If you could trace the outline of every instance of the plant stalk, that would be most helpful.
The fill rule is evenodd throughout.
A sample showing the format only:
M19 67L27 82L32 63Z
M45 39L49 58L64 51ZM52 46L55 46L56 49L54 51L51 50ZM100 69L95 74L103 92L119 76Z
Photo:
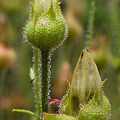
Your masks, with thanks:
M36 106L37 120L42 120L41 116L42 110L41 94L40 89L41 89L40 86L41 82L40 84L41 81L39 79L39 59L38 61L39 55L39 51L36 49L34 49L34 66L35 76L35 80L33 82L34 87L35 91Z
M46 50L41 50L42 64L42 85L41 83L42 87L42 112L48 112L48 104L45 103L48 101L48 89L49 85L47 84L49 84L48 77L48 71L49 67L48 69L49 59L49 50L44 49Z

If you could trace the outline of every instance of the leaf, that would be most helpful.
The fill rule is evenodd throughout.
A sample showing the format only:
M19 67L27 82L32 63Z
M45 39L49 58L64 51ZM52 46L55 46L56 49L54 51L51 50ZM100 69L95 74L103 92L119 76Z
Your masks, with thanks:
M38 116L34 113L28 110L18 109L13 109L12 112L20 112L29 114L35 117L36 117Z
M69 82L69 85L67 93L63 98L60 104L60 113L68 115L69 113L69 105L70 93L70 89L71 87Z
M43 119L46 120L77 120L77 119L71 116L69 116L61 114L53 114L43 113Z

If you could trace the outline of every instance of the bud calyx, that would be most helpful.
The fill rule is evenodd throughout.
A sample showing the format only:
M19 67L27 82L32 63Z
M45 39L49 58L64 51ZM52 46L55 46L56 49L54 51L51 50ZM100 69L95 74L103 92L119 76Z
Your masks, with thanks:
M41 49L50 49L57 46L66 38L67 30L66 24L64 18L61 13L58 5L58 2L55 3L57 4L53 6L53 3L51 2L50 8L45 12L41 14L39 13L39 16L38 13L33 9L35 9L33 5L31 3L32 13L31 11L31 16L26 26L25 32L26 34L26 36L29 42L33 45Z

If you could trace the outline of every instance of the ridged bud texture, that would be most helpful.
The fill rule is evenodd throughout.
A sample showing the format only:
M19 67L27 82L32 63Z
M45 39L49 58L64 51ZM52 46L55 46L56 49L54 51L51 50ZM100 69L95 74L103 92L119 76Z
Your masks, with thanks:
M71 85L70 98L70 109L71 115L75 116L79 116L78 115L80 108L80 104L83 104L88 102L93 96L95 91L99 89L100 87L101 89L102 82L96 65L94 61L89 52L85 49L84 49L81 54L77 64L75 68L73 76Z
M53 3L51 3L51 5L48 11L47 11L43 13L37 17L36 16L35 11L34 13L34 8L32 5L32 10L31 17L28 22L26 26L25 32L26 34L26 36L29 42L33 45L41 49L49 49L53 48L57 46L63 42L66 37L67 32L67 28L64 17L63 17L57 4L55 5L57 6L53 7Z

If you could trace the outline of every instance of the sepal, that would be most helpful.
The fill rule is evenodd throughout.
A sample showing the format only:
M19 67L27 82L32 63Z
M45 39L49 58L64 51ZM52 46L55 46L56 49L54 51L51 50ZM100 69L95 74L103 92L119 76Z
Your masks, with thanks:
M61 114L53 114L43 113L43 119L46 120L77 120L77 119L71 116L69 116Z
M95 92L93 97L88 103L88 104L81 105L83 106L80 108L79 117L78 115L78 120L87 120L85 119L90 120L109 120L111 115L111 106L108 100L104 94L102 88L101 88L96 91ZM105 81L103 81L102 85L103 85Z
M68 81L69 85L68 90L66 94L61 101L60 106L60 113L68 115L70 114L69 108L69 104L70 92L71 87L69 82Z

